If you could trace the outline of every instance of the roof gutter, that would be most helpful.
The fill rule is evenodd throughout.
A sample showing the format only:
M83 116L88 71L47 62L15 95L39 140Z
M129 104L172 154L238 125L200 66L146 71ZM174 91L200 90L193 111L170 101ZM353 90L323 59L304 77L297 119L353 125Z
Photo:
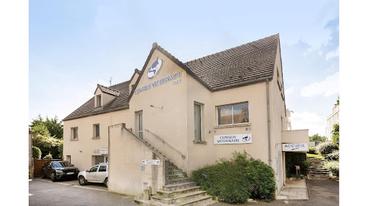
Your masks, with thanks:
M269 89L270 85L269 83L269 79L266 79L266 93L267 111L267 128L268 146L268 163L270 167L272 162L271 159L271 127L270 110L270 94Z

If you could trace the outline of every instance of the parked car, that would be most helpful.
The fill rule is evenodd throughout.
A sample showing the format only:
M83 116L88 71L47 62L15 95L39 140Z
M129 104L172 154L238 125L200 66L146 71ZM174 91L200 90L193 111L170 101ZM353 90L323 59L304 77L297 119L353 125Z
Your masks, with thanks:
M49 178L53 181L61 180L61 179L65 178L69 178L76 179L79 172L79 170L68 162L66 161L52 161L49 163L44 167L43 168L44 176Z
M108 180L108 164L106 163L101 163L91 167L89 170L79 172L78 176L78 180L80 185L85 185L89 183L102 183L106 186L107 186Z

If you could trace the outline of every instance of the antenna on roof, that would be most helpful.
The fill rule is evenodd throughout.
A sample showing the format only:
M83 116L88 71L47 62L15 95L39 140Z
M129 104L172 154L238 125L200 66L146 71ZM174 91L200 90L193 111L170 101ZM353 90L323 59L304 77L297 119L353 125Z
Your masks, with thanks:
M109 82L111 87L112 84L112 77L110 77L110 78Z

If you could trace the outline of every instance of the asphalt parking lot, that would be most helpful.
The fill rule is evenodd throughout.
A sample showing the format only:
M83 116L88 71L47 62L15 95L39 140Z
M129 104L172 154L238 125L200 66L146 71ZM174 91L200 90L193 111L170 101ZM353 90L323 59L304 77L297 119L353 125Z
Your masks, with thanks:
M136 205L133 201L133 197L114 193L107 191L107 188L102 185L97 184L93 184L84 186L80 186L77 180L74 180L53 182L47 179L34 179L29 182L29 205L32 206L63 206L67 205L72 206L82 206L86 205L91 206L102 206L100 205L113 206L118 205L125 206Z
M133 196L127 196L110 192L103 185L97 184L82 186L78 184L77 180L54 182L47 179L35 179L29 182L29 205L34 206L51 206L49 205L58 206L63 206L67 205L72 206L82 206L86 205L91 206L113 206L118 205L127 206L136 205L133 200ZM251 206L255 205L260 206L282 206L286 205L301 206L334 206L339 205L339 182L328 180L308 180L307 182L310 200L301 201L288 201L256 202L250 202L243 205ZM230 204L222 203L217 203L213 206L230 206Z

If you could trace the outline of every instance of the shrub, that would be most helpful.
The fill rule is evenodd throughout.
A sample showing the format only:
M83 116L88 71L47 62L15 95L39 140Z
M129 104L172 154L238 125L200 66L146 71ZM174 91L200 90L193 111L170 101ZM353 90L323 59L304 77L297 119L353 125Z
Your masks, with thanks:
M318 152L322 154L323 156L327 156L326 155L331 153L336 150L338 150L338 145L335 144L331 142L324 142L326 143L322 143L317 146L317 148Z
M232 159L227 161L223 160L214 165L209 166L193 171L192 176L193 180L210 194L219 198L219 200L230 203L245 203L249 197L256 199L264 199L268 200L273 199L276 186L272 168L261 161L250 159L244 154L236 153Z
M276 188L276 184L274 178L274 174L273 169L260 160L253 160L255 161L250 161L248 166L246 168L247 174L248 172L249 184L250 187L249 190L251 198L255 199L259 199L272 200L274 196L274 193Z
M317 154L316 148L314 147L309 147L309 149L308 153L311 154Z
M41 150L37 147L36 146L32 146L32 157L36 159L40 159L42 154Z
M339 152L337 149L335 152L334 150L331 154L327 154L326 156L326 160L331 161L338 161L339 159Z
M45 155L43 159L53 159L52 155L50 153L46 155Z
M337 161L326 161L324 164L324 168L328 169L334 176L339 176L339 162Z

